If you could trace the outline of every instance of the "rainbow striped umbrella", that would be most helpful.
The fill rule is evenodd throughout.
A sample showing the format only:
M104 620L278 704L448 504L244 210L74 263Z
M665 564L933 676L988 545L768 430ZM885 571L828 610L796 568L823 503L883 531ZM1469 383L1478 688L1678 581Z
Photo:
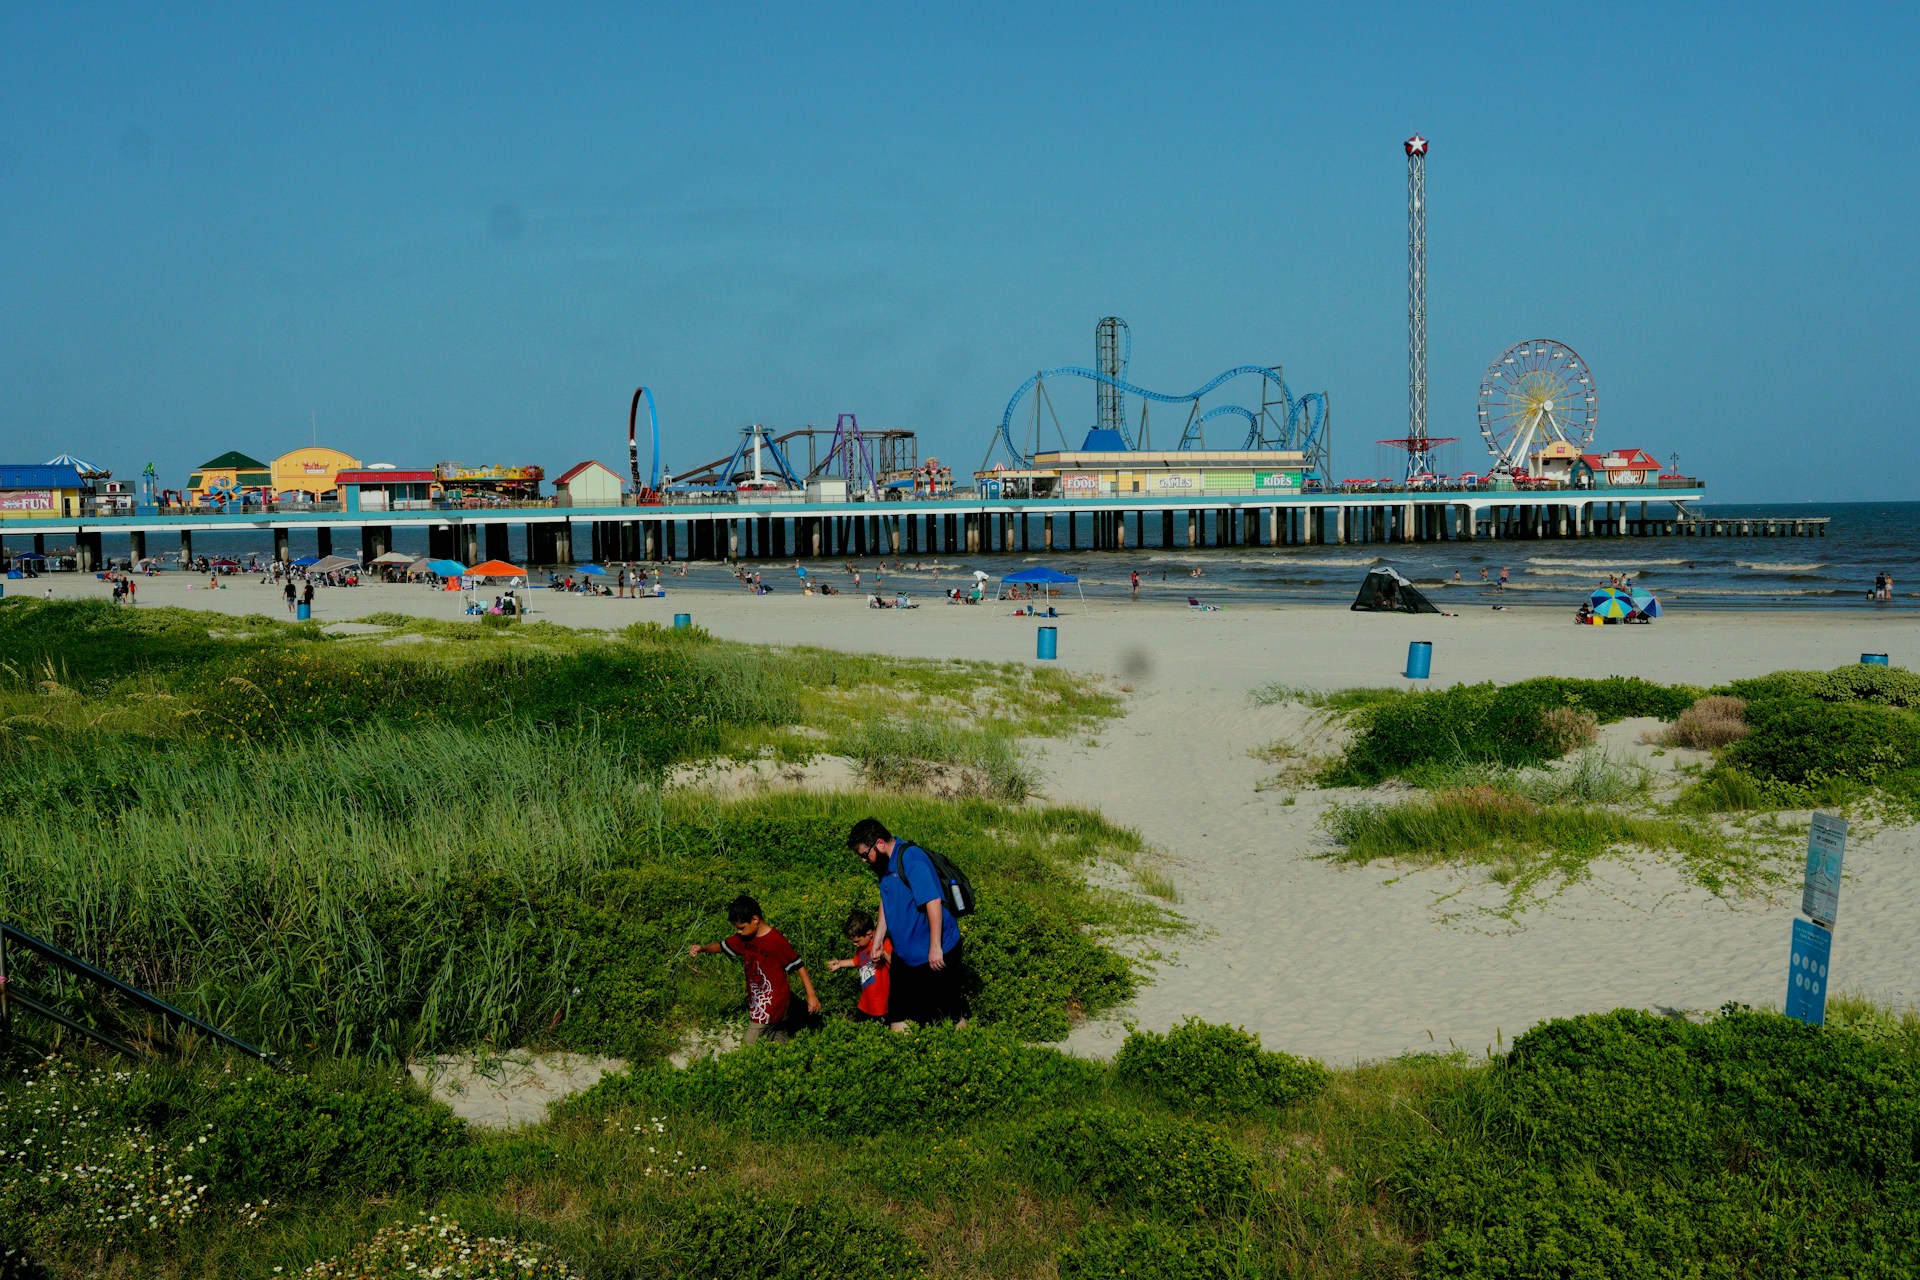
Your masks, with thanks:
M1628 590L1609 587L1595 590L1588 599L1589 608L1594 615L1606 619L1624 619L1636 609Z

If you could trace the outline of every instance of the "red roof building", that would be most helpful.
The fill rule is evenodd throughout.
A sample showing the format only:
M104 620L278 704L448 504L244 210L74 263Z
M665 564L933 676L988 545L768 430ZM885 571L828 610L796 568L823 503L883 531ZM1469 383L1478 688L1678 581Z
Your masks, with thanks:
M564 507L620 506L622 499L622 483L619 475L597 460L589 460L576 465L555 479L555 504Z
M1635 487L1655 484L1660 473L1660 464L1651 454L1639 448L1626 448L1604 454L1584 453L1575 469L1575 483L1584 487Z

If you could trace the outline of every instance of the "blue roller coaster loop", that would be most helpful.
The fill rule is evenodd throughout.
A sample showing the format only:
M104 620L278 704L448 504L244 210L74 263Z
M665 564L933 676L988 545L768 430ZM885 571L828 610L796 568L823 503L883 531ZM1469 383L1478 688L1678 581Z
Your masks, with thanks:
M1011 458L1022 468L1032 466L1032 458L1020 450L1011 437L1011 423L1013 412L1023 397L1046 378L1064 375L1070 375L1105 384L1152 401L1171 404L1196 402L1226 382L1243 375L1254 375L1269 379L1279 379L1276 370L1263 366L1239 366L1222 373L1198 389L1185 395L1169 395L1152 391L1121 379L1109 377L1097 371L1080 367L1064 366L1038 372L1021 385L1008 402L999 430L999 438ZM1209 417L1226 412L1237 412L1246 415L1257 431L1257 421L1252 411L1236 406L1221 406L1205 415Z
M629 457L632 486L637 496L641 490L639 472L637 438L637 412L641 399L645 397L649 413L652 447L652 463L650 488L656 491L660 488L661 475L659 429L656 404L650 389L643 385L635 391L630 408L629 443Z
M1260 446L1259 415L1239 405L1223 405L1210 410L1190 421L1181 438L1177 448L1184 450L1204 444L1203 429L1205 422L1226 415L1237 415L1244 418L1248 424L1247 443L1242 447L1249 450ZM1286 385L1282 381L1281 385L1284 395Z

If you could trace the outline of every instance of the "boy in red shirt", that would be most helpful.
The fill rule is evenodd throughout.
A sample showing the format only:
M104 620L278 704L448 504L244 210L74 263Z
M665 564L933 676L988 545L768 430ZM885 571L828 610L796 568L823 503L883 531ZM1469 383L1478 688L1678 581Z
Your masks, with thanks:
M792 994L788 975L797 971L806 993L808 1012L818 1014L822 1007L803 963L786 938L763 920L758 902L743 893L728 906L728 918L734 929L734 936L715 943L690 945L689 957L720 952L742 961L747 987L749 1022L744 1042L749 1045L763 1038L786 1039L792 1034L786 1026Z
M880 956L872 954L876 925L872 915L857 909L849 913L844 926L845 935L856 946L856 955L850 959L828 961L829 970L858 969L861 986L857 1008L853 1017L855 1021L886 1021L890 1006L890 961L893 949L891 939L882 941Z

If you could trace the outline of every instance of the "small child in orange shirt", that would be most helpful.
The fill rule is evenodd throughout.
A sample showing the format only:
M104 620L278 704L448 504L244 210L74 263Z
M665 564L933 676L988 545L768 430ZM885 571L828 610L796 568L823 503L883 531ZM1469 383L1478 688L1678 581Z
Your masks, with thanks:
M856 1011L853 1016L855 1021L887 1021L890 1005L890 973L888 964L894 950L890 939L883 942L880 954L876 958L872 949L877 924L871 915L857 909L849 913L844 925L845 936L856 946L856 954L850 959L835 959L828 962L828 970L858 969L861 989Z

